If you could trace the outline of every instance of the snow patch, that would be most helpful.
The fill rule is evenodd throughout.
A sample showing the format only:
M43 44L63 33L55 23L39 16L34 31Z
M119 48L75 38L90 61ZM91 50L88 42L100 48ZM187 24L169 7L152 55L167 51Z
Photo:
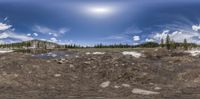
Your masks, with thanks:
M136 88L135 87L132 91L133 94L148 95L157 95L161 93L158 92L150 91Z
M189 50L184 52L189 53L193 56L196 56L200 54L200 50Z
M141 53L135 52L134 51L128 52L130 51L125 51L121 53L124 55L130 55L136 58L140 58L142 55Z
M0 53L8 53L13 52L13 50L0 50Z
M106 53L104 52L94 52L91 54L98 55L102 55Z
M89 52L84 53L87 55L88 55L92 54Z
M105 88L109 86L111 82L109 81L107 81L102 83L99 85L103 88Z
M47 54L47 56L56 57L57 57L57 54L55 54L51 52Z
M87 52L84 54L89 55L91 54L96 55L102 55L106 53L104 52Z

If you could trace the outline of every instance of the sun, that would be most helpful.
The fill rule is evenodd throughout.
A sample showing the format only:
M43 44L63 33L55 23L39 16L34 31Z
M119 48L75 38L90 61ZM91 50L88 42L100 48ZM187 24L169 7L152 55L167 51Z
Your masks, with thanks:
M80 11L84 13L84 15L91 16L91 17L98 18L103 19L101 18L105 19L103 18L108 18L114 15L115 13L116 15L117 9L117 8L113 6L99 5L86 5L80 8L82 10Z
M95 8L90 8L90 12L94 14L107 14L111 13L111 9L103 7L93 7Z
M113 8L112 7L102 6L88 6L87 8L86 6L85 12L90 15L94 15L95 17L95 15L100 16L104 16L111 15L113 12Z

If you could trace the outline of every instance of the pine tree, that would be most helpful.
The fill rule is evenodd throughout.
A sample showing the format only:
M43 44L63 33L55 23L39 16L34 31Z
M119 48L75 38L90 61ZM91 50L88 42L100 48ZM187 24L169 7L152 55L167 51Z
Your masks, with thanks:
M188 50L188 48L187 39L184 39L184 45L183 43L184 50Z
M164 41L162 37L161 42L161 46L163 49L164 45Z
M176 42L172 41L170 44L173 49L176 49L177 45L176 46Z
M166 47L169 51L170 49L170 39L169 35L167 35L166 40Z

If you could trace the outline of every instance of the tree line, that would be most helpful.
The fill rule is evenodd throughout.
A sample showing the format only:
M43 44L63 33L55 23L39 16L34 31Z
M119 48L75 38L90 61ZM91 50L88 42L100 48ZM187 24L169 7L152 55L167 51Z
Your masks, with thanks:
M190 48L199 47L197 44L193 43L188 43L186 38L185 40L184 38L183 42L176 42L172 40L171 40L169 35L167 35L166 38L162 38L160 42L161 43L153 42L145 42L141 44L136 45L124 44L113 44L109 45L99 44L96 45L91 47L91 46L84 47L79 45L73 44L60 45L55 43L45 41L35 40L23 42L16 43L4 44L0 44L0 48L6 48L19 49L23 49L32 47L34 45L36 49L48 49L52 47L52 49L56 48L60 49L75 48L151 48L160 47L165 48L169 50L178 49L182 49L186 50Z

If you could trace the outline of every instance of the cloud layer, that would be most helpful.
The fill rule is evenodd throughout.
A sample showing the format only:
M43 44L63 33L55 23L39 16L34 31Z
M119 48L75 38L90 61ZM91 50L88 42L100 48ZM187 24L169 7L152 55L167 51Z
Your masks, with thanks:
M61 28L57 30L52 29L44 26L35 25L33 28L33 31L44 34L46 34L56 37L60 36L70 31L70 28Z
M17 33L16 34L15 29L12 28L12 25L9 25L5 23L0 23L0 43L11 43L15 42L24 41L32 40L33 38L26 35L24 35L21 33Z
M0 31L3 31L8 29L12 27L12 25L4 24L6 23L0 23Z
M158 32L154 33L148 38L145 40L147 41L151 40L152 41L160 42L161 39L165 39L167 36L168 35L170 36L171 40L175 41L176 42L183 42L185 38L186 39L187 39L188 42L200 44L200 33L198 32L200 28L200 26L196 25L192 25L192 26L189 27L191 28L177 28L177 30L171 29L171 30L169 29L161 31L163 32Z

